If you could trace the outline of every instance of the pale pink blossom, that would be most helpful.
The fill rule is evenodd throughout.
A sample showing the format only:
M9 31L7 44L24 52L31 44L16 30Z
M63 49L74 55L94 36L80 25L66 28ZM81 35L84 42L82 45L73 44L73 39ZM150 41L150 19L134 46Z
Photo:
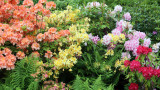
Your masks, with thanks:
M132 51L138 47L139 45L139 41L137 40L128 40L130 41L126 41L124 45L126 50L131 51Z
M91 32L88 36L90 41L91 40L92 40L93 37Z
M116 28L117 29L112 30L112 34L114 35L118 35L118 37L121 33L120 30Z
M116 7L115 5L114 11L119 12L117 11L122 12L122 6L121 5L117 5Z
M96 7L97 8L103 6L107 6L107 5L102 3L96 2L88 2L86 7L84 8L91 8Z
M135 56L139 56L137 54L137 49L138 48L134 49L132 53L134 57Z
M98 36L97 34L97 36L93 36L92 39L92 41L95 43L93 44L97 44L97 42L101 40L100 39Z
M121 58L123 59L127 58L128 59L132 58L131 57L129 52L122 52L122 54Z
M131 20L131 16L129 12L128 12L123 15L124 19L130 21Z
M111 16L115 17L116 15L116 11L112 11L110 14L110 16Z
M150 38L146 39L145 37L144 41L143 46L148 47L150 47L148 46L152 43L151 42Z
M136 31L134 32L132 33L134 34L128 34L128 38L131 40L136 40L143 39L147 36L146 35L144 32Z
M109 35L104 35L102 40L102 44L105 45L109 45L112 39L113 38Z

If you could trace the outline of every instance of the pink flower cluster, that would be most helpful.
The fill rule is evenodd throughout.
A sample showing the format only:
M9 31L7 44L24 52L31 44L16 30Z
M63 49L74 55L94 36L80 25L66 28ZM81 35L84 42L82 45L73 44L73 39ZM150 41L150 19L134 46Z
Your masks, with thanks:
M44 81L44 84L43 82L44 86L42 90L70 90L70 86L69 85L65 85L67 84L62 82L60 83L59 83L56 81L48 80L50 81Z
M102 41L103 39L102 44L105 45L109 45L112 39L113 38L109 35L104 35Z
M125 58L130 59L131 57L129 52L122 52L122 54L121 58L124 59Z
M101 40L100 39L98 36L97 34L97 36L93 36L92 39L92 41L95 43L93 44L97 44L97 42Z
M130 21L131 20L131 16L129 12L128 12L123 15L124 19Z
M139 40L141 39L145 41L144 42L142 45L146 47L150 47L149 46L151 43L150 39L146 39L145 36L146 38L146 34L144 32L136 31L132 31L132 33L127 35L127 36L129 39L130 40L126 41L124 45L126 50L128 51L132 51L134 56L137 56L138 54L137 55L138 47L140 44Z
M129 23L131 22L127 22L123 20L118 21L116 23L116 27L119 28L119 29L121 32L125 29L129 29L130 30L134 27Z
M134 34L128 34L128 38L131 40L136 40L143 39L147 36L146 35L144 32L136 31L134 32L132 33Z
M150 47L148 46L152 43L151 42L150 38L146 39L145 37L143 45L145 47Z
M98 8L102 6L108 6L106 4L97 2L88 2L86 7L84 8L93 8L94 7Z
M130 51L134 51L136 48L137 50L137 48L139 45L139 41L137 40L130 40L126 41L124 45L126 50Z
M119 12L117 11L122 12L122 6L120 5L116 5L114 9L115 12Z
M112 30L112 34L114 35L118 35L118 37L121 33L121 30L119 28L115 28L117 29Z
M116 22L116 26L118 29L118 31L119 29L121 33L123 30L123 28L122 28L125 21L123 20L118 21Z
M89 39L92 40L93 43L96 44L97 44L98 41L100 41L100 39L97 34L97 36L92 36L92 34L89 34Z

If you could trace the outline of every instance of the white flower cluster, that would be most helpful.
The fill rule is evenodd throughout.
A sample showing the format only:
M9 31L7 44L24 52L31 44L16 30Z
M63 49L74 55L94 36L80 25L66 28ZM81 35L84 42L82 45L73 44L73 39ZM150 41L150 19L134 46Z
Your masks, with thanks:
M160 48L160 42L155 44L152 46L153 53L154 52L158 52Z
M84 8L89 8L98 7L96 8L103 6L107 6L107 5L102 3L96 2L88 2L86 7Z
M102 41L103 44L106 45L107 45L111 42L112 38L110 35L104 35Z

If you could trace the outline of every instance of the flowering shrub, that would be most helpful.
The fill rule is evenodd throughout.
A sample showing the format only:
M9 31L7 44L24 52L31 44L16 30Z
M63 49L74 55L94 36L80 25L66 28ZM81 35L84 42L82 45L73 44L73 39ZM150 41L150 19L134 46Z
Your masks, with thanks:
M16 56L12 54L11 55L12 51L10 49L6 48L2 51L0 51L0 69L2 69L6 68L8 70L14 69L15 65L14 65L16 61ZM22 57L23 57L23 56L22 55ZM18 57L17 56L17 58L18 58Z
M60 29L63 29L61 28L66 29L67 29L71 26L69 25L75 23L78 21L79 21L79 17L80 18L78 15L80 12L80 10L78 9L72 10L72 6L67 6L67 8L66 6L67 10L59 11L58 10L53 13L48 17L44 17L44 20L47 22L48 26L56 27ZM80 19L80 21L81 20L83 19Z
M55 16L54 15L53 13L52 15L50 10L54 10L56 8L56 4L53 2L46 2L46 0L41 0L36 4L34 5L32 0L25 0L23 1L23 5L17 5L20 1L16 0L16 2L5 1L1 1L0 9L2 13L1 14L0 21L3 23L0 23L0 44L4 50L0 52L1 61L0 59L1 64L0 65L1 69L5 68L8 70L14 69L14 65L16 61L16 56L18 59L22 59L26 56L32 53L32 57L42 57L44 60L41 61L40 64L41 69L37 69L37 73L32 75L35 79L37 75L38 76L42 76L42 79L38 77L38 80L46 80L46 78L50 78L51 74L52 75L56 76L53 78L58 78L56 77L60 69L68 69L68 67L71 72L72 68L77 61L76 56L80 56L82 53L80 44L85 41L88 40L88 35L86 32L88 28L89 27L85 24L88 24L86 19L82 19L81 21L85 20L86 22L83 24L78 24L77 21L75 25L69 26L63 30L58 30L60 29L56 26L52 27L47 24L49 23L44 21L48 18ZM79 12L79 10L70 13L72 7L68 5L67 9L69 13L67 17L68 17L67 21L72 23L73 24L75 23L74 16L78 14L74 14ZM49 69L48 67L44 67L43 71L44 70L48 71L50 68L49 72L41 72L43 67L41 67L43 64L47 66L49 65ZM15 47L19 49L11 51L10 49L11 48ZM52 48L49 48L50 44L51 42ZM12 52L17 54L15 55L11 54ZM62 19L61 16L59 19L63 20ZM54 44L57 47L53 47ZM7 47L5 46L9 47L9 48L4 48ZM77 30L75 33L75 29ZM81 28L77 28L80 27L81 25ZM56 27L58 28L53 28ZM69 47L68 49L66 48ZM55 72L54 74L52 73Z
M160 88L159 85L160 84L159 80L160 74L159 63L159 43L152 45L151 40L145 32L141 32L133 29L133 26L131 20L131 14L128 12L123 13L124 8L120 5L116 5L114 9L109 8L106 4L97 2L90 2L85 6L75 10L72 6L67 6L65 10L56 10L56 5L54 1L47 2L47 0L40 0L35 5L32 0L24 0L21 6L19 0L1 0L0 5L0 70L10 75L5 81L6 84L4 85L0 85L0 90L2 86L3 86L2 90L6 87L13 89L17 88L29 90L32 88L37 89L49 90L56 89L61 90L59 89L66 90L73 88L66 84L73 84L74 90L81 87L86 89L93 88L99 89L104 88L108 86L112 88L119 83L119 79L121 78L121 74L125 76L127 81L127 87L129 90L148 89ZM77 74L85 80L86 80L84 84L81 83L84 82L77 77L74 81ZM91 80L95 80L94 84L90 85L88 81L94 82ZM11 74L7 73L11 71ZM4 71L7 70L12 70L10 71ZM99 87L95 86L99 85Z

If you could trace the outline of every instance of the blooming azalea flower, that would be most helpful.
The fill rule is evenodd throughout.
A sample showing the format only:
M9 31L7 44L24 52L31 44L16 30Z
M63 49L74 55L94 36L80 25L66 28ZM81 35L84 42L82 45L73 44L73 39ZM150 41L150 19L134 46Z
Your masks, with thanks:
M45 54L46 59L47 58L51 58L53 56L51 51L47 51Z
M51 9L52 7L55 8L56 8L56 4L52 1L46 3L46 7L47 9Z
M23 59L25 57L25 53L20 51L18 51L16 55L17 58L19 59Z
M40 44L36 42L34 42L31 47L33 51L34 50L40 50Z

